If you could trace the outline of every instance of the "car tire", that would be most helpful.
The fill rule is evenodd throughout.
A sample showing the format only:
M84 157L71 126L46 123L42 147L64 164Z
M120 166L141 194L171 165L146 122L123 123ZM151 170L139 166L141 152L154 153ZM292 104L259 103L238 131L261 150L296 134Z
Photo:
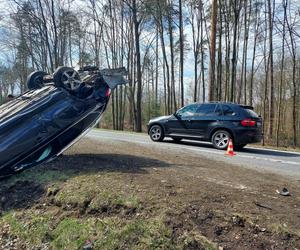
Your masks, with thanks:
M234 149L239 150L243 149L247 144L237 144L239 145L234 145Z
M47 72L39 71L35 71L28 75L27 79L26 84L29 90L32 90L42 88L44 86L43 77L49 74L45 73Z
M156 142L161 141L164 139L164 133L163 128L159 125L152 125L149 130L149 133L151 140Z
M174 137L172 137L173 140L178 143L181 142L182 138Z
M80 86L82 84L79 73L77 71L70 67L60 66L62 67L58 67L53 74L53 80L56 87L61 87L69 91L76 91Z
M229 140L231 137L230 133L225 130L218 130L212 135L211 140L211 141L214 147L218 149L223 150L227 148L229 143Z

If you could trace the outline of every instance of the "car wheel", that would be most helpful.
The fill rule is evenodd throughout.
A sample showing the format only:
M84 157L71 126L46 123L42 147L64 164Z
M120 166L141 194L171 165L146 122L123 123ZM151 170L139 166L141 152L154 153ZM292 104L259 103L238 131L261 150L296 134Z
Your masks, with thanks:
M27 78L26 84L29 90L32 90L42 88L44 86L43 77L49 74L45 73L47 72L39 71L35 71L31 73Z
M173 137L171 138L176 142L180 142L182 139L183 138Z
M239 150L243 149L247 144L237 144L239 145L234 145L234 149Z
M164 133L162 127L159 125L155 125L151 126L151 127L149 131L149 134L152 141L162 141L164 138Z
M61 66L63 67L58 67L53 74L53 78L55 86L65 88L66 90L73 91L77 90L80 87L81 83L80 77L78 72L72 68Z
M211 141L214 147L218 149L222 149L222 150L227 148L230 140L231 136L227 131L223 130L217 130L213 135L211 139Z

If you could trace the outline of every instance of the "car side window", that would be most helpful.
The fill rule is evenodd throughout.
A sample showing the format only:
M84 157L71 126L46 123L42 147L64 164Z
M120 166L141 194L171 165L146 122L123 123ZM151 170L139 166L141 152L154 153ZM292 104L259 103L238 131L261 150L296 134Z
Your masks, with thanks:
M223 113L224 116L231 116L235 115L235 113L230 106L226 105L222 105Z
M214 104L202 104L197 110L197 115L200 116L214 116L217 114L215 113L216 107L218 105Z
M181 117L187 117L195 115L197 109L199 105L197 104L192 104L187 106L186 106L177 111L177 113L176 114Z
M215 116L222 116L223 114L221 107L220 103L219 105L218 103L216 106L215 112Z

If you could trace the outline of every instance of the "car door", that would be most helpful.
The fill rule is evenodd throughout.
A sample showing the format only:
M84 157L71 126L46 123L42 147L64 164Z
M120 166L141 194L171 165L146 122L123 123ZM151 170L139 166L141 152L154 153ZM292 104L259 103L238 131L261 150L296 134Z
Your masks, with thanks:
M188 131L189 127L189 124L195 114L197 109L199 105L197 104L191 104L180 109L171 116L168 120L166 124L167 132L170 135L178 135L176 136L182 135L184 136L190 133Z
M206 104L201 104L199 108L197 110L195 115L189 124L189 126L188 130L191 135L192 136L196 136L199 138L208 138L209 136L209 131L210 131L212 127L217 126L220 122L220 118L219 120L222 111L221 110L219 104L213 103L208 103Z

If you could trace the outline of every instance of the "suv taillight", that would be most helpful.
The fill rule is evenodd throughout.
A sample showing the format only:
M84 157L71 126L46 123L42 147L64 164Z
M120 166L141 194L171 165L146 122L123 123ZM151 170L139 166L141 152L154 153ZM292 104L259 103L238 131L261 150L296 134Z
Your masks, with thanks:
M249 118L245 119L241 121L242 126L247 127L254 127L256 125L256 121Z

